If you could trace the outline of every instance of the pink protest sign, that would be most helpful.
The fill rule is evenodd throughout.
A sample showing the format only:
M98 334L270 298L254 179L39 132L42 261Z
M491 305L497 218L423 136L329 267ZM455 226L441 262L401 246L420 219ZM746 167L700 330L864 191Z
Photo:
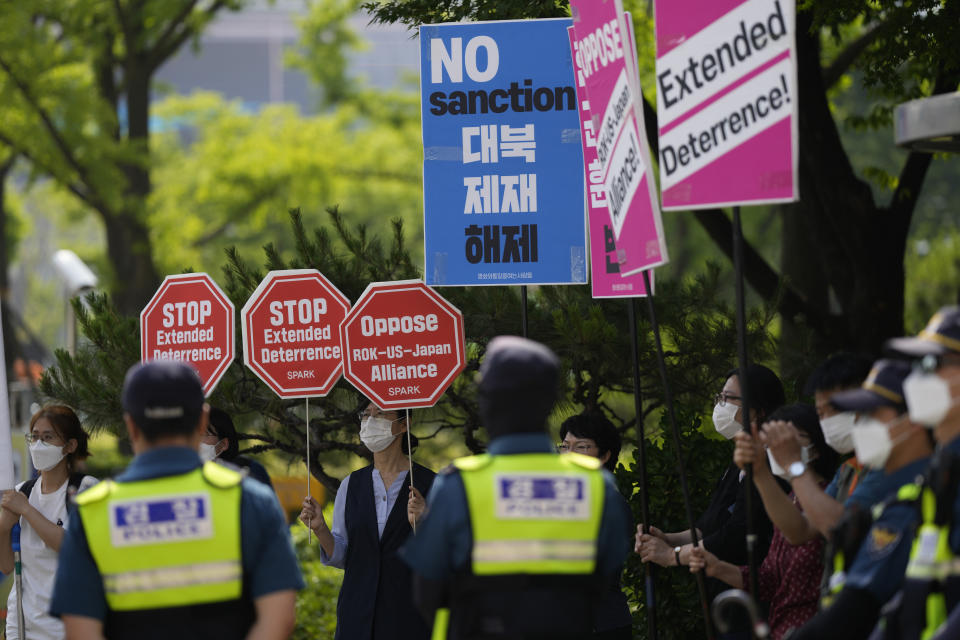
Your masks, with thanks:
M663 209L695 209L741 204L755 204L794 201L798 196L797 159L798 102L795 57L795 0L659 0L655 1L657 101L662 202Z
M574 57L574 68L581 125L581 133L586 171L588 224L591 270L591 289L593 298L610 298L643 296L647 294L642 275L638 273L621 277L616 242L606 202L606 196L596 150L596 137L593 130L590 103L586 94L585 79L577 63L578 58ZM568 35L573 49L575 37L574 27L568 27ZM652 284L653 273L652 269L650 275Z
M622 277L666 263L668 258L643 121L638 81L635 71L633 39L628 33L621 1L570 0L574 23L572 52L584 82L591 109L592 132L595 136L595 149L602 181L608 215L615 239L617 259Z

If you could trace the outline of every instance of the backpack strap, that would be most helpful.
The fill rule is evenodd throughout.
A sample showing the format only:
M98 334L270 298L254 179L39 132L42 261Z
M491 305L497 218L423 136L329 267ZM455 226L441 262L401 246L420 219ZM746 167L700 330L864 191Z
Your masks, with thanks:
M69 475L68 480L68 487L78 490L83 480L87 474L80 472L74 472Z
M70 506L73 504L73 496L78 492L83 480L87 475L82 472L74 472L69 475L68 480L68 487L65 496L65 504L69 513ZM27 480L19 489L28 499L39 477Z
M36 482L38 478L32 478L23 483L20 488L20 492L24 494L28 499Z

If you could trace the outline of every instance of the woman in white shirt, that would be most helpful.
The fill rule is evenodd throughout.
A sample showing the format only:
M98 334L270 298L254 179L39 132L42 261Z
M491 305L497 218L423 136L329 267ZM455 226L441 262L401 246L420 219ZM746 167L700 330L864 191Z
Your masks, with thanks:
M77 493L98 482L95 478L75 473L76 463L88 457L88 436L71 408L61 405L51 405L41 409L31 418L30 431L26 436L33 465L41 473L35 482L20 483L15 490L5 492L0 503L0 572L13 573L14 559L10 530L19 522L21 526L21 546L23 610L26 637L32 640L61 640L64 636L63 623L47 613L56 570L58 553L68 518L68 501ZM12 590L8 599L6 640L19 640L18 627L19 606L16 590Z

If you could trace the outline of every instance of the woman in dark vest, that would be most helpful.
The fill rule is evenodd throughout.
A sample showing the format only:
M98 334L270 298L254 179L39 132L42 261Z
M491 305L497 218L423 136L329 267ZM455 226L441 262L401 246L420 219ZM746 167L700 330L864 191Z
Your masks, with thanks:
M360 439L373 454L373 464L353 472L341 483L335 499L332 530L327 526L320 506L312 497L305 498L300 518L317 536L322 548L321 559L327 565L342 568L345 572L337 607L337 626L335 640L428 640L429 628L414 606L411 595L411 571L396 554L411 533L411 525L422 513L426 497L434 477L434 472L418 464L413 464L413 491L410 490L407 438L399 436L407 430L405 422L397 411L382 411L372 403L361 414Z

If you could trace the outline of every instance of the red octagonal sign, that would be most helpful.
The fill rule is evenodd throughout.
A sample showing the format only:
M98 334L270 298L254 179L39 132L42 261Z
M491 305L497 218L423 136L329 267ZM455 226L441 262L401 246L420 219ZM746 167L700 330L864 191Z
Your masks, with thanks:
M339 327L350 308L349 300L316 269L270 271L241 310L241 323L245 364L282 398L297 398L327 395L342 373L342 357Z
M153 297L141 313L141 359L145 361L166 359L188 362L196 368L202 381L205 395L209 396L234 358L234 307L231 301L205 272L167 276Z
M344 377L381 408L411 408L432 406L465 367L465 343L462 313L419 279L402 281L371 283L357 302L340 327L344 352Z

